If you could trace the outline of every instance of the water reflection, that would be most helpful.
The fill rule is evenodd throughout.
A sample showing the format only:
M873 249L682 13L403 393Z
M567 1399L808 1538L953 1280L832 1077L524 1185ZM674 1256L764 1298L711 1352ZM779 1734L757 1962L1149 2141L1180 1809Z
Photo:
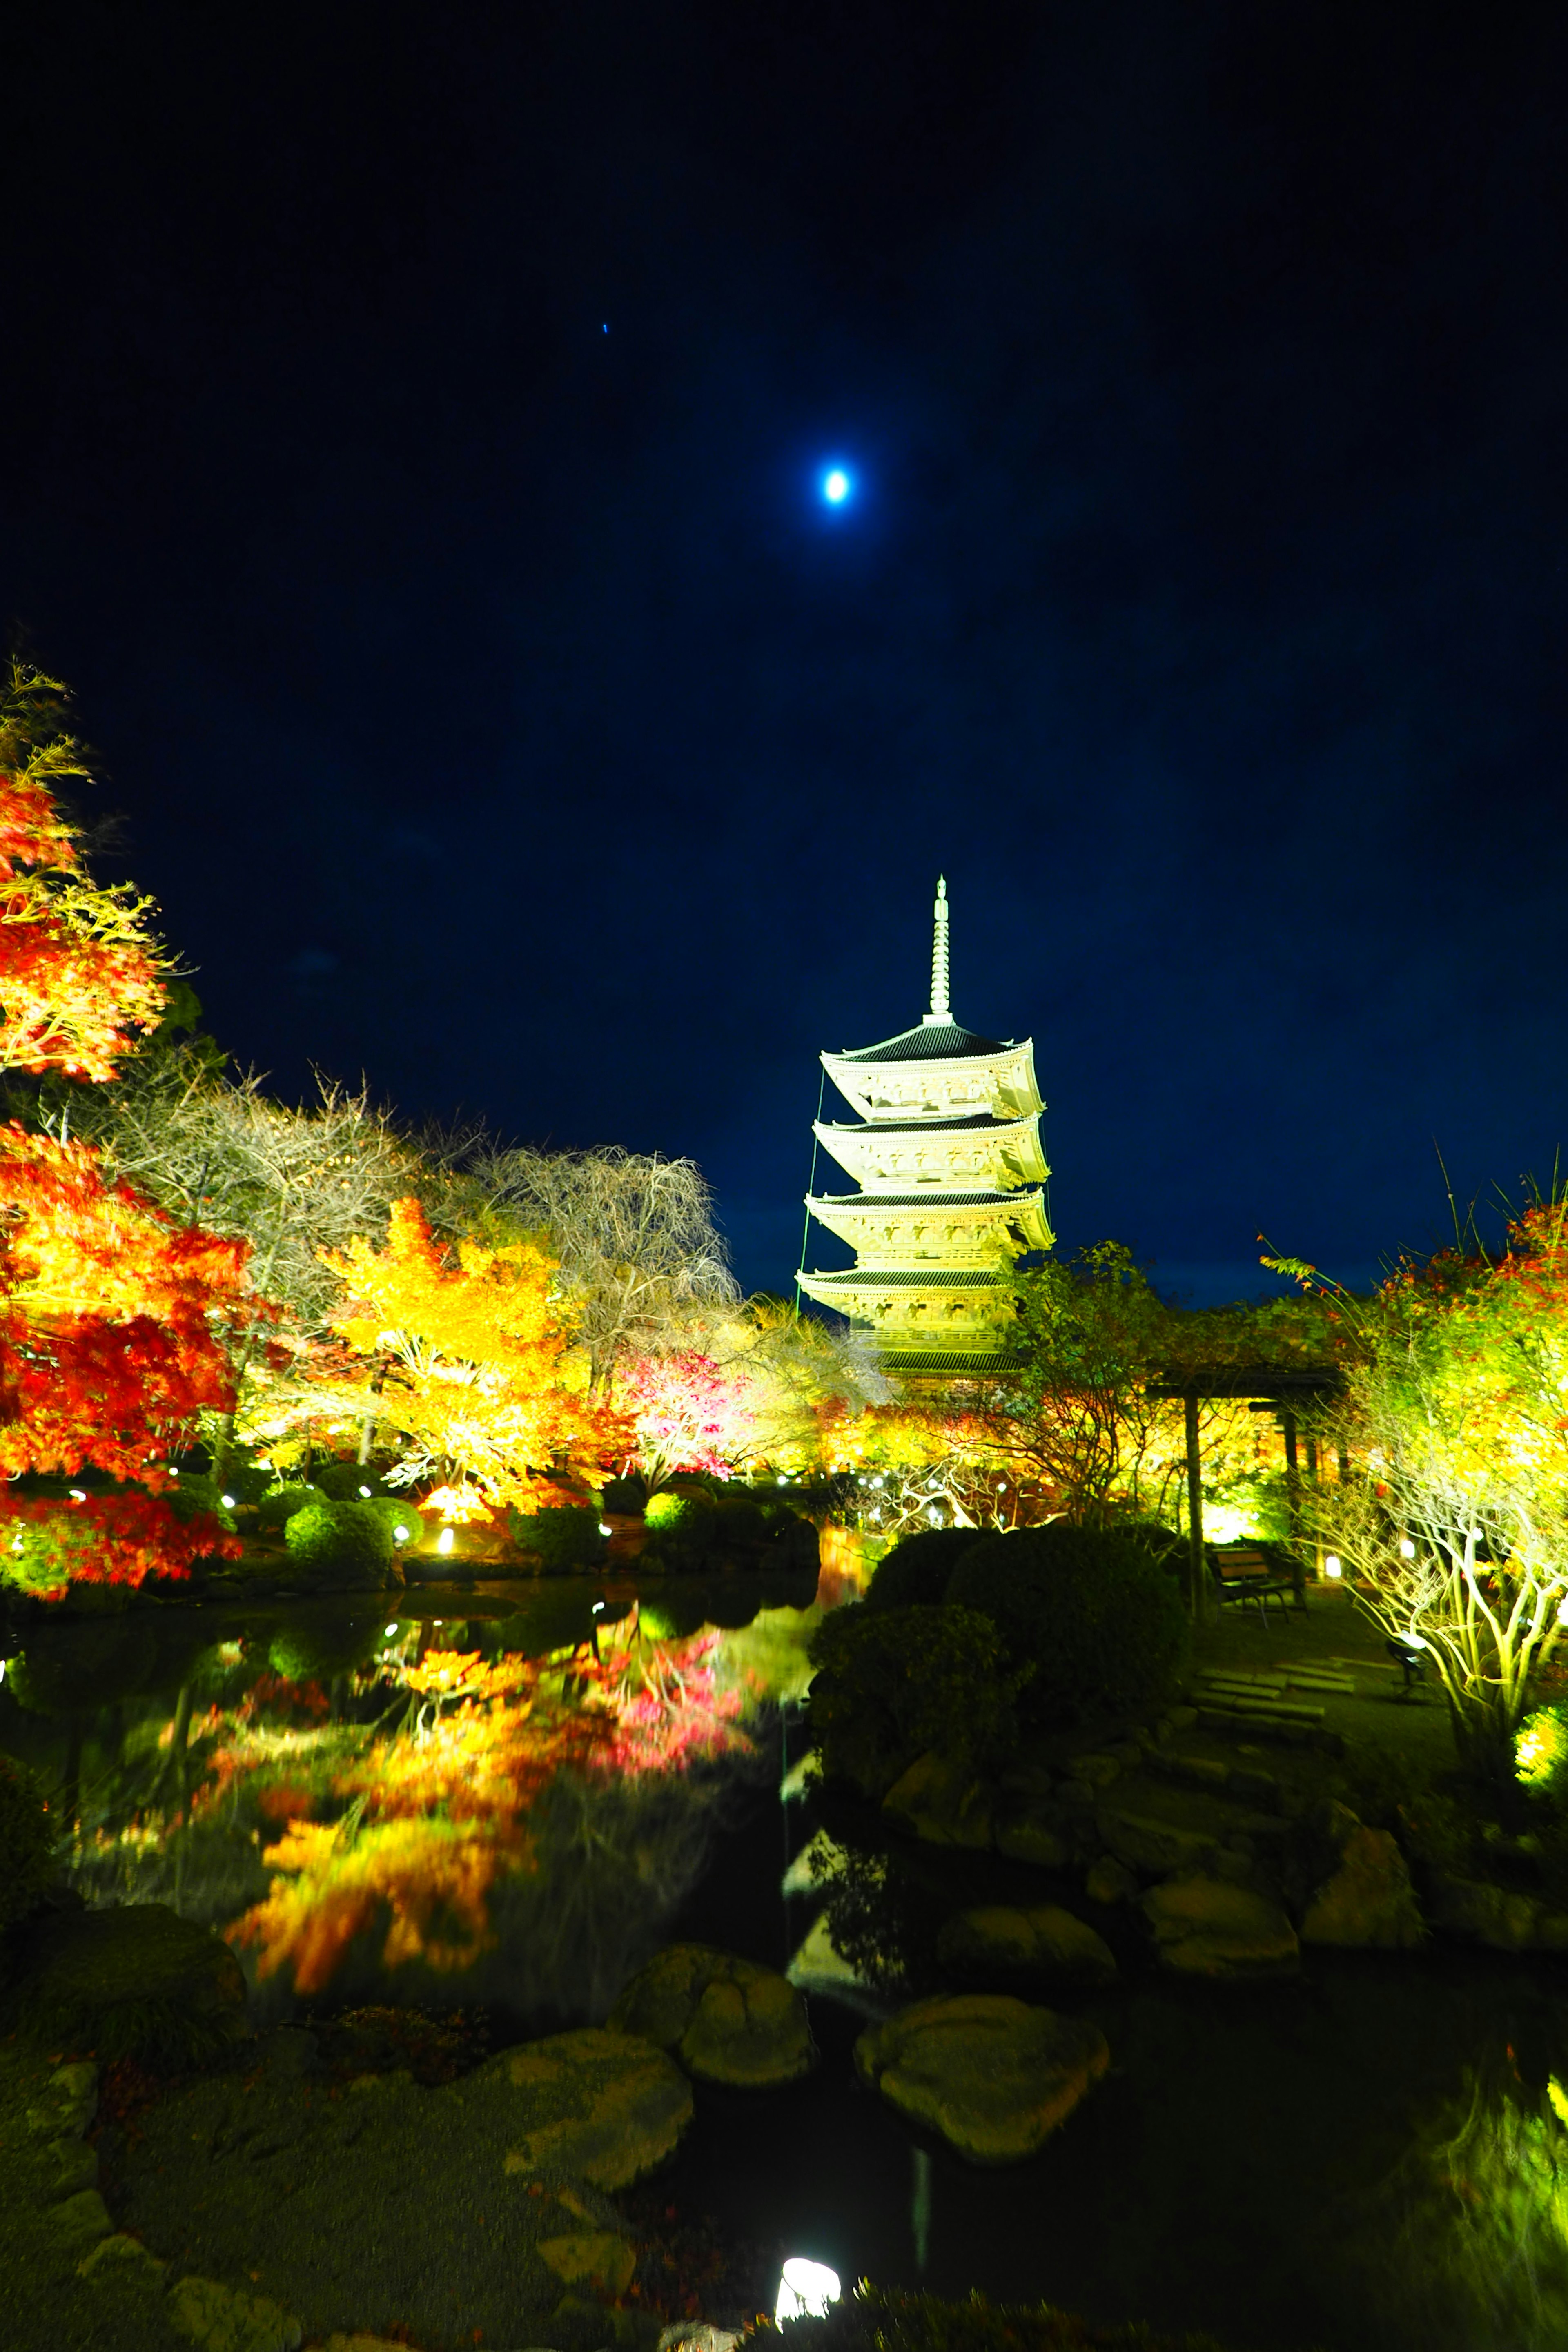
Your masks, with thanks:
M446 1595L462 1618L441 1617L441 1593L420 1592L421 1617L388 1617L384 1604L318 1603L222 1622L210 1612L144 1613L31 1628L0 1689L0 1745L40 1766L72 1835L68 1877L90 1903L161 1900L219 1928L242 1953L263 2019L303 1998L372 1998L489 2000L531 2019L578 2020L605 2007L695 1877L734 1781L759 1769L752 1720L773 1686L800 1686L813 1587L748 1578L738 1606L726 1578L722 1597L737 1631L715 1630L701 1591L669 1583L645 1623L631 1593L582 1584Z

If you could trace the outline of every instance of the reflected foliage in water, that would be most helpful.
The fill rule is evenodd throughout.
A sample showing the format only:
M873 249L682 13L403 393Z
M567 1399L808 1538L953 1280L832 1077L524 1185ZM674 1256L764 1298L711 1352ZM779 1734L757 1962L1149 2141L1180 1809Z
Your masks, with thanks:
M440 1999L439 1980L529 2016L578 2019L605 2008L698 1873L735 1778L758 1769L743 1717L769 1695L770 1660L787 1679L798 1670L810 1586L748 1635L640 1625L636 1605L583 1586L457 1622L368 1614L363 1603L319 1605L224 1624L191 1612L41 1626L10 1664L0 1696L0 1745L39 1765L72 1832L68 1876L89 1902L162 1901L216 1927L240 1948L260 1995L258 2014L282 2014L294 1997ZM695 1596L674 1594L674 1613L702 1615ZM769 1595L753 1586L747 1616Z

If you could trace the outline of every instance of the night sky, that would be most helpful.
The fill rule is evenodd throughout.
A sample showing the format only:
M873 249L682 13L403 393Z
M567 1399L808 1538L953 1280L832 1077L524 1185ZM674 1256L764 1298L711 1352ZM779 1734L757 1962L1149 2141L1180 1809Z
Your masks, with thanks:
M1564 1117L1564 629L1568 617L1568 12L1539 9L873 1L225 8L51 3L4 19L5 336L0 616L75 688L124 842L101 866L153 891L223 1045L296 1095L320 1063L420 1118L481 1115L510 1139L692 1154L708 1171L747 1287L786 1287L795 1270L822 1048L870 1044L925 1009L934 877L949 877L956 1017L995 1036L1034 1035L1061 1241L1123 1237L1195 1300L1263 1290L1256 1234L1359 1280L1387 1253L1439 1240L1447 1215L1435 1139L1463 1199L1551 1169ZM831 509L818 484L839 463L855 494Z

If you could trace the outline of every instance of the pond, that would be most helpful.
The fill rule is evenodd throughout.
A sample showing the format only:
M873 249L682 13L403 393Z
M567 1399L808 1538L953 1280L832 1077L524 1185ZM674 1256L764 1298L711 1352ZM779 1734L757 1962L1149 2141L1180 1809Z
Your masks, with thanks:
M31 1627L11 1638L0 1700L0 1748L37 1765L78 1825L69 1876L89 1903L163 1900L235 1940L258 2025L371 2003L483 2011L497 2042L601 2018L623 1982L661 1941L698 1937L779 1967L801 1946L822 1899L782 1893L784 1871L824 1821L852 1853L878 1827L780 1789L802 1740L806 1641L821 1611L811 1589L732 1576L692 1584L505 1583L423 1588L395 1601L131 1611ZM667 2181L670 2199L740 2238L817 2255L847 2277L1063 2305L1098 2317L1211 2330L1235 2347L1529 2352L1568 2340L1568 1990L1555 1968L1438 1948L1423 1955L1309 1955L1299 1978L1265 1985L1179 1986L1154 1974L1133 1914L1095 1912L1075 1886L995 1859L919 1849L883 1863L881 1928L890 1956L922 1911L981 1899L1062 1899L1092 1918L1118 1952L1121 1981L1081 2003L1108 2036L1111 2073L1032 2163L978 2172L909 2128L856 2082L851 2049L865 2011L813 1995L820 2067L795 2088L752 2096L708 2091ZM659 1709L609 1717L621 1663L634 1643L660 1660Z

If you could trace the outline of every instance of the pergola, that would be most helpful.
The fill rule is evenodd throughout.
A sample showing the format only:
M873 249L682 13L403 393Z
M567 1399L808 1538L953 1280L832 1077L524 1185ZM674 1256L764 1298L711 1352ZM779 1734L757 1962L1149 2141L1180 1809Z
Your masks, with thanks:
M1158 1398L1179 1399L1184 1402L1189 1515L1189 1602L1194 1617L1203 1614L1205 1592L1198 1410L1201 1402L1215 1399L1247 1400L1254 1410L1274 1410L1285 1436L1287 1494L1293 1537L1297 1528L1300 1490L1297 1412L1300 1407L1339 1394L1342 1377L1334 1366L1258 1365L1200 1368L1152 1383L1146 1393ZM1317 1467L1315 1436L1308 1435L1308 1469L1315 1477Z

